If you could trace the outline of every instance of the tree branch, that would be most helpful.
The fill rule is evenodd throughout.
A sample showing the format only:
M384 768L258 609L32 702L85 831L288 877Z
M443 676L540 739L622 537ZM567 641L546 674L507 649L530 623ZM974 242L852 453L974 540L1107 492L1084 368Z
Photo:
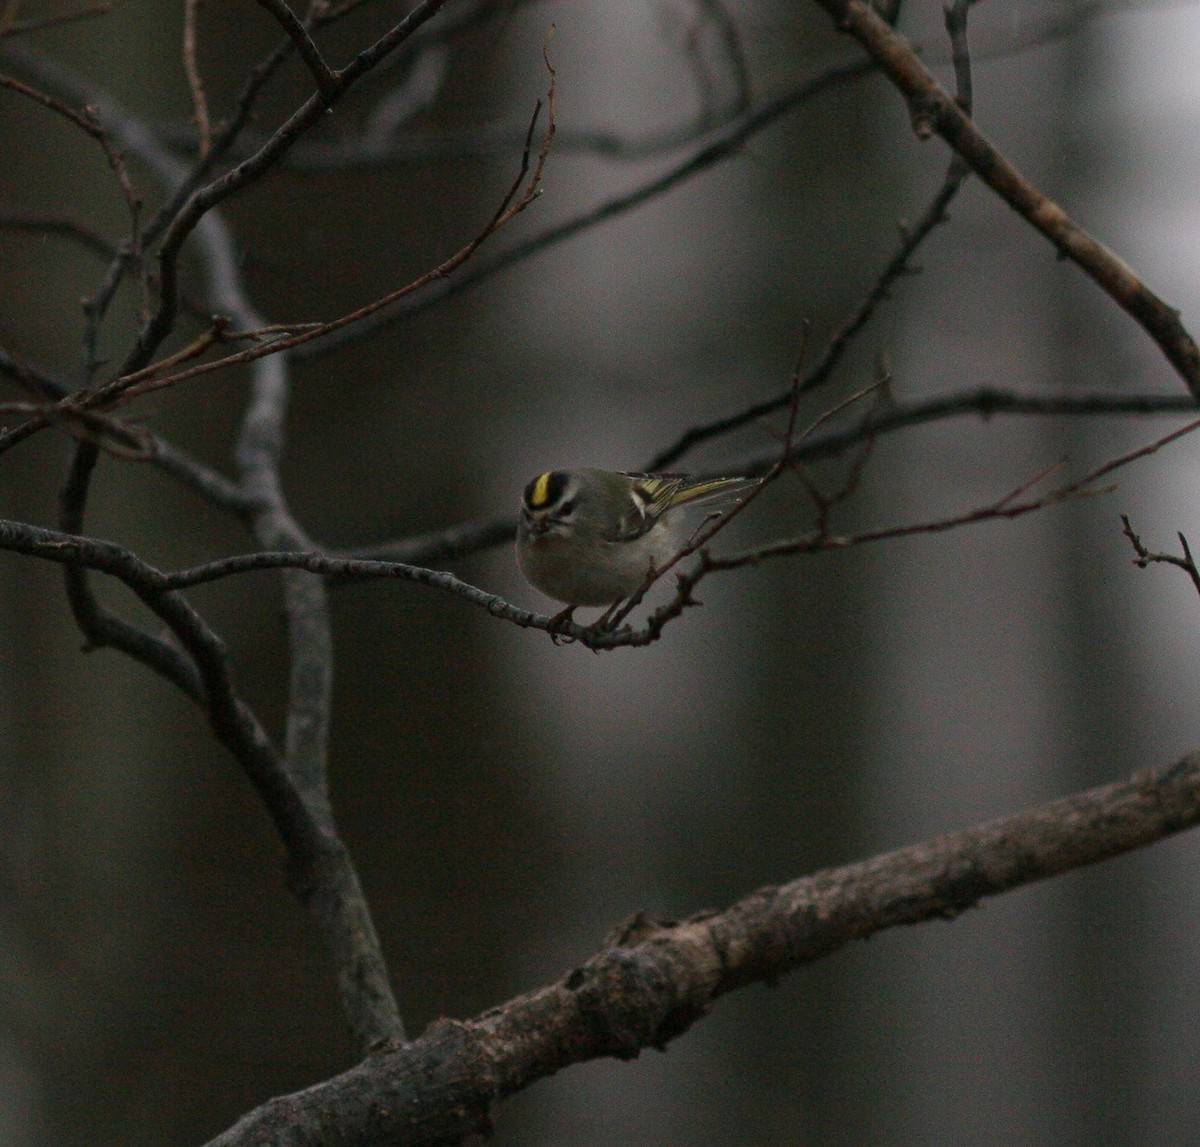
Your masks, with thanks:
M341 77L331 71L304 25L295 15L284 0L255 0L259 5L274 15L292 42L314 78L319 92L327 107L332 106L340 93L342 85Z
M191 663L172 646L101 610L87 582L88 560L68 555L64 560L69 598L79 623L94 643L110 644L146 661L186 688L188 666L201 684L188 693L204 705L214 730L256 786L288 850L291 887L313 917L332 955L342 1004L351 1032L360 1048L404 1034L384 961L353 863L336 830L325 782L325 743L331 691L331 646L323 582L290 570L283 577L292 658L284 758L234 690L221 642L177 593L162 593L149 568L128 553L123 579L166 620ZM261 545L312 545L290 514L279 483L278 466L288 385L281 355L257 363L239 449L244 502ZM213 301L249 329L265 326L243 291L233 240L218 212L208 209L195 222ZM105 98L102 103L120 138L169 181L181 178L182 169L141 121ZM87 440L77 447L64 489L62 521L69 535L81 532L89 478L96 459L96 444ZM66 91L77 92L81 85L63 70L36 59L30 65L51 76ZM122 268L114 262L108 282L119 280ZM176 457L176 471L187 472ZM106 286L94 298L104 299Z
M1198 401L1189 395L1131 394L1031 395L985 387L907 404L896 404L843 428L831 429L797 442L792 451L793 462L811 462L838 456L863 443L907 428L971 414L987 419L997 415L1051 416L1130 416L1196 413ZM515 514L460 523L446 529L345 551L331 551L331 556L404 562L417 565L455 560L514 541L516 529ZM758 476L767 473L780 456L777 444L735 457L721 472Z
M1074 262L1149 334L1195 396L1200 397L1200 349L1180 321L1178 311L1159 299L1121 259L1078 226L1058 205L1033 186L986 138L959 104L938 84L907 43L862 0L816 0L832 17L838 29L855 37L906 99L918 139L938 133L984 182L1055 246L1062 255Z
M416 1147L456 1143L471 1134L488 1134L494 1104L565 1067L601 1057L634 1058L644 1048L663 1048L708 1013L719 997L751 983L771 981L887 928L956 917L984 899L1145 846L1200 823L1200 753L1192 753L1166 769L1148 771L1040 806L1034 810L756 892L720 913L703 912L679 923L654 921L639 913L615 932L602 950L555 982L464 1022L439 1019L413 1044L382 1051L333 1079L262 1105L214 1140L207 1147L248 1147L267 1143L314 1147L329 1144L331 1112L336 1112L337 1142L345 1147Z

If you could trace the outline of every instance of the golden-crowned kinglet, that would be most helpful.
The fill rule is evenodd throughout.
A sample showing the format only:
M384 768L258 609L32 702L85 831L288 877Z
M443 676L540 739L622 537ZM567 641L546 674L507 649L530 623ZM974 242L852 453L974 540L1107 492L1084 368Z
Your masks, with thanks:
M609 606L633 595L644 583L651 568L662 569L675 555L683 541L681 516L676 509L685 505L730 500L757 480L745 478L693 479L683 475L622 473L593 469L547 471L530 481L525 489L520 510L516 548L520 570L535 588L569 606Z

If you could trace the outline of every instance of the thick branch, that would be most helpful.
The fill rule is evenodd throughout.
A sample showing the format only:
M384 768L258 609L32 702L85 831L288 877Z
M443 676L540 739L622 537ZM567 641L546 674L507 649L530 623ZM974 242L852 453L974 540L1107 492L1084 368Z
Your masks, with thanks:
M656 923L639 914L621 928L605 948L558 981L465 1022L438 1020L414 1043L373 1056L333 1080L264 1104L216 1139L208 1147L246 1147L263 1144L315 1147L335 1141L345 1147L408 1147L452 1143L489 1129L492 1105L563 1067L601 1057L634 1058L643 1048L661 1048L704 1016L719 997L749 983L769 981L889 927L956 917L982 899L1144 846L1200 823L1200 753L1193 753L1167 769L1148 771L1000 820L776 887L763 888L721 913L701 913L681 923Z

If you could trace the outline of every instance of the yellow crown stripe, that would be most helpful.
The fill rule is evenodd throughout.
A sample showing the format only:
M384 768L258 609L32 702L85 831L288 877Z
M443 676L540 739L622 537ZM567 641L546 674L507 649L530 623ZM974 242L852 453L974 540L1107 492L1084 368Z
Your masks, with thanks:
M547 472L542 474L534 481L529 499L530 505L535 508L545 505L548 500L549 486L552 472Z

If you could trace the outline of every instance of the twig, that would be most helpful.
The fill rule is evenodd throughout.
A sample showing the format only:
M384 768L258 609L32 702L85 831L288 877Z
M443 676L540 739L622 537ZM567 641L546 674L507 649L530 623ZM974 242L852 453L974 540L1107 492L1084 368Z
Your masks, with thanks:
M931 232L948 219L947 210L968 175L968 169L957 161L951 163L941 186L914 227L901 227L898 249L875 279L855 312L835 334L822 358L801 383L801 393L811 392L825 383L883 301L889 298L896 282L908 273L913 256ZM738 429L787 406L792 400L792 387L738 412L689 429L651 461L650 468L657 470L671 466L691 450L705 442Z
M300 570L342 580L405 580L449 592L523 628L535 628L573 638L592 650L645 646L659 639L666 625L692 603L691 593L702 579L714 572L733 570L778 557L830 551L923 534L943 532L986 521L1017 518L1067 500L1102 493L1096 482L1116 469L1144 457L1200 426L1200 420L1107 463L1079 479L1031 499L1021 496L1053 470L1047 470L988 505L950 517L865 531L852 535L813 534L782 540L719 558L701 550L699 565L679 578L675 597L652 614L641 629L599 630L525 611L448 573L403 563L334 557L320 552L261 552L234 556L169 574L153 569L120 547L71 532L48 531L0 520L0 546L70 565L100 570L121 578L140 596L171 593L256 570L283 569ZM726 516L726 520L743 510L762 489L761 483ZM690 553L706 543L722 525L721 521L699 536ZM776 461L775 474L786 466L786 454Z
M699 551L761 495L765 488L774 482L792 463L801 384L800 369L807 351L810 327L806 322L803 331L801 346L792 376L792 404L779 458L753 488L725 513L714 514L699 527L683 547L659 569L651 566L643 583L627 602L602 619L602 625L589 627L589 631L597 634L617 630L624 619L638 606L655 583L684 560ZM688 594L680 606L693 604Z
M161 343L173 328L178 304L178 261L183 246L202 218L227 198L259 178L277 163L297 139L323 117L330 105L325 94L318 93L304 103L270 138L259 151L207 185L192 192L171 219L163 234L159 250L161 295L158 308L141 330L118 374L127 374L146 366ZM338 88L331 98L335 102L359 79L377 65L443 7L447 0L422 0L410 12L372 45L358 54L338 74Z
M415 297L404 300L406 304L375 313L373 321L357 323L306 345L298 352L301 358L314 358L352 342L370 337L380 329L406 319L510 267L657 198L741 151L747 141L794 109L821 93L874 71L874 63L866 61L829 69L772 99L713 134L706 142L663 174L650 181L518 243L488 259L476 260L463 274Z
M140 199L134 189L122 156L113 146L92 109L76 110L54 97L10 76L0 75L0 86L26 96L67 120L98 143L115 175L121 188L129 211L131 222L130 238L125 248L130 263L141 266L141 244L138 223L140 211ZM95 365L95 350L97 339L97 324L92 301L85 301L84 308L88 321L85 330L85 378L90 378ZM142 278L143 295L148 290L144 274Z
M1182 557L1164 553L1152 553L1144 546L1140 538L1134 531L1127 515L1121 514L1124 535L1128 538L1137 556L1133 564L1145 570L1150 563L1161 563L1174 565L1188 573L1198 593L1200 593L1200 572L1197 568L1186 537L1182 532L1177 533L1183 553Z
M283 576L289 639L293 650L289 688L285 757L273 756L279 772L270 772L271 759L257 757L253 730L260 727L218 671L206 682L204 662L191 666L192 696L198 680L219 735L254 781L288 848L292 886L313 917L333 957L341 999L353 1037L363 1049L380 1039L401 1037L403 1031L378 940L349 853L337 834L324 781L324 743L328 727L330 637L322 582L290 571ZM279 486L277 468L287 388L279 357L254 364L251 401L238 450L243 470L240 508L250 516L262 545L278 537L303 544L304 535L291 517ZM88 584L86 562L67 561L68 595L81 625L95 643L112 644L163 668L183 688L188 688L188 660L171 643L161 642L100 609ZM232 240L218 214L208 212L197 234L215 308L230 313L241 328L267 327L245 297ZM191 177L139 120L102 97L103 112L116 134L156 171L183 187ZM78 534L96 447L86 442L78 447L65 489L63 525ZM314 828L320 847L305 849L286 826L295 804L303 805L305 821ZM40 74L51 76L58 90L76 92L81 85L54 66L25 54L22 59ZM98 316L125 269L115 261L95 299ZM204 625L200 620L180 611L176 625ZM172 295L169 311L179 302L164 275L164 296ZM177 632L178 643L187 654L198 654ZM178 473L189 474L187 463L176 457ZM211 685L225 690L216 696Z
M182 52L184 70L192 100L193 116L196 127L196 145L198 157L203 160L210 151L212 142L210 122L206 95L196 56L196 27L198 11L203 0L185 0Z
M991 504L958 515L907 525L886 527L841 537L813 535L774 542L723 558L708 558L692 585L708 572L730 570L757 564L769 558L850 547L922 534L938 533L989 520L1017 518L1072 499L1110 492L1112 487L1099 487L1096 483L1116 470L1152 454L1175 440L1200 428L1199 419L1146 445L1109 461L1080 478L1034 498L1022 498L1027 491L1059 468L1058 464L1048 468Z
M13 37L37 32L45 29L83 21L107 15L112 11L113 3L98 3L75 11L24 20L13 20L0 27L0 41Z
M533 136L543 105L538 101L529 124L519 170L509 189L483 229L465 245L437 266L401 287L351 312L324 323L294 324L286 328L276 325L272 330L303 328L298 333L279 337L250 348L174 373L162 374L175 360L162 360L140 370L121 375L108 384L74 400L80 406L87 409L110 406L220 370L291 350L347 326L352 325L439 280L448 277L461 266L492 236L530 205L540 194L541 182L554 132L554 73L551 67L547 101L547 128L535 160L532 153Z
M12 414L44 418L47 424L62 427L79 440L91 442L108 453L128 461L145 461L153 456L155 449L154 437L144 429L99 412L73 409L55 403L1 402L0 417Z
M905 405L896 405L846 429L833 430L795 443L792 462L807 462L836 457L867 441L911 427L969 415L987 418L999 415L1096 417L1196 413L1197 401L1189 395L1105 394L1046 396L1021 394L987 387ZM389 542L340 551L337 556L388 559L419 564L453 560L514 541L516 527L513 515L464 522L455 526ZM756 477L766 473L778 460L778 446L745 454L722 470Z
M295 15L284 0L255 0L259 5L274 15L294 44L301 57L313 76L320 94L327 106L332 106L340 93L343 81L340 75L330 70L304 25Z
M98 143L116 177L125 199L131 220L130 237L121 249L121 264L142 267L142 251L139 227L140 198L135 191L122 155L113 145L92 108L74 109L61 100L12 77L0 75L0 85L26 96L67 120ZM96 348L98 340L99 311L94 297L84 302L85 326L83 371L85 380L90 380L96 365ZM144 302L148 307L148 283L143 269L140 279Z
M149 448L149 462L203 496L214 505L244 515L255 506L254 499L237 484L193 458L163 438L138 428ZM32 392L49 400L59 400L71 392L61 380L29 364L19 362L0 347L0 371ZM0 453L20 440L18 431L0 432ZM37 416L23 425L49 425L49 419Z
M0 86L28 98L67 120L94 139L101 139L101 132L94 118L86 112L79 112L51 96L10 76L0 74Z
M0 228L51 235L59 235L73 240L86 250L101 257L110 259L116 257L117 248L99 233L90 227L78 221L53 215L33 214L0 211Z
M573 637L591 649L614 648L620 645L641 646L658 640L666 624L694 603L693 593L697 585L712 572L725 572L755 565L770 559L837 550L924 534L939 533L986 521L1018 518L1069 500L1109 492L1111 487L1100 488L1096 483L1116 470L1147 456L1200 427L1200 418L1152 442L1111 460L1078 479L1032 499L1021 496L1058 467L1051 467L991 504L950 517L865 531L853 535L835 536L820 529L801 537L780 540L719 558L701 550L696 567L678 576L675 596L649 616L641 630L596 633L577 627L564 630L563 636Z

